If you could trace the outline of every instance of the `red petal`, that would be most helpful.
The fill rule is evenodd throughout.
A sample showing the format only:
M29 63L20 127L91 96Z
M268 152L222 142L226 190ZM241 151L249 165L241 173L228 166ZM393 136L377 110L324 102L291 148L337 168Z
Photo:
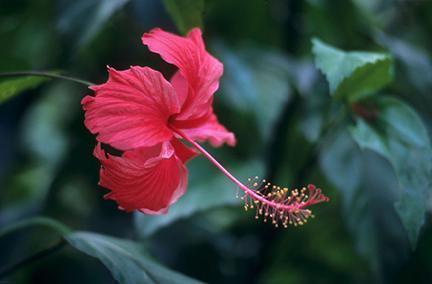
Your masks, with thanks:
M213 112L208 118L206 122L203 123L200 127L194 128L183 128L182 132L192 139L201 142L208 140L213 147L220 147L223 143L227 143L228 145L233 146L236 144L236 140L234 134L226 129L223 125L218 122L216 115Z
M152 146L171 139L172 132L167 125L168 118L180 111L180 104L173 88L169 82L165 80L160 73L147 67L134 67L120 72L109 67L109 78L107 82L101 85L90 87L95 92L95 96L87 96L81 101L85 112L85 125L92 133L97 134L97 140L104 143L109 144L121 150L129 150L135 148Z
M185 163L189 160L197 156L199 154L191 148L188 147L177 139L175 138L174 137L171 141L172 146L174 147L176 156L179 158Z
M153 52L158 53L165 61L178 67L181 75L185 78L189 86L188 94L182 106L181 113L177 115L176 119L180 120L195 119L204 116L208 113L211 106L213 93L218 89L219 84L219 80L223 72L223 65L206 51L202 38L200 29L196 28L191 30L187 37L181 37L164 31L156 27L149 33L145 33L142 38L142 42Z
M106 154L98 144L94 150L94 154L101 162L100 178L99 185L111 191L104 198L115 200L118 204L120 209L127 211L138 210L147 214L162 214L167 212L169 206L185 193L187 184L187 170L181 160L175 155L173 146L168 142L151 147L143 148L125 152L122 157L117 157Z
M185 101L188 96L188 87L189 89L188 83L186 80L178 70L173 76L170 81L176 93L180 103L180 105L183 105Z

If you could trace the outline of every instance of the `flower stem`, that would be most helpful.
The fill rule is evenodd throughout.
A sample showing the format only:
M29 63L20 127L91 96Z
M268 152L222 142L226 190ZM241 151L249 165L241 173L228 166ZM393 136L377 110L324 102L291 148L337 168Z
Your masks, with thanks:
M246 186L235 177L227 170L209 153L200 145L196 142L191 139L186 135L178 129L174 129L175 132L188 142L202 154L214 165L229 179L241 189L246 194L250 196L255 200L259 201L263 204L271 206L276 206L275 203L267 199L253 190L252 190ZM287 207L293 207L288 205L281 205L280 208Z
M61 75L54 72L38 71L18 71L16 72L0 72L0 77L7 77L28 76L35 76L46 77L50 78L61 79L81 84L86 86L90 86L95 84L94 83L84 80L72 77Z

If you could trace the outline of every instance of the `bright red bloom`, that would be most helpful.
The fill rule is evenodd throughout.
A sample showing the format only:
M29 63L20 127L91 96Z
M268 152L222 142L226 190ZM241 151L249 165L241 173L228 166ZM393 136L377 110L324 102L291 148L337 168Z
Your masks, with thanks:
M128 211L137 210L151 214L157 214L166 212L167 207L173 203L186 191L187 179L187 170L183 164L197 154L179 142L173 129L182 130L190 138L197 141L208 141L214 146L219 146L225 143L232 145L236 143L234 135L218 122L212 108L213 94L217 90L223 70L222 64L205 50L200 30L196 27L185 38L157 29L143 35L142 41L152 51L159 54L165 61L179 68L169 83L161 73L148 67L132 66L129 70L119 71L108 67L109 78L105 84L89 87L96 93L92 96L86 96L82 101L85 117L85 125L96 137L99 142L107 144L124 152L120 158L107 154L97 145L94 154L101 162L100 185L112 191L105 196L116 201L120 208Z
M187 171L185 163L198 154L179 140L185 140L203 155L244 192L245 209L255 208L258 216L263 214L265 222L268 217L275 226L301 225L314 215L307 209L310 205L329 200L313 184L299 191L275 186L264 180L258 182L258 177L249 180L249 186L244 185L230 173L203 148L197 142L209 141L212 146L219 146L225 143L233 146L236 142L234 134L228 131L218 121L212 109L213 95L218 88L223 69L222 64L205 50L200 30L196 27L185 38L157 29L143 35L142 41L152 51L159 54L165 61L176 66L178 70L168 82L162 74L148 67L132 66L129 70L119 71L108 67L109 77L107 83L90 87L94 92L94 96L87 96L81 101L85 112L85 126L96 135L98 142L93 154L101 162L100 179L99 184L111 191L104 197L116 201L120 209L128 211L137 210L149 214L159 214L167 212L168 207L175 202L185 193L187 184ZM112 155L103 150L100 143L107 144L123 152L121 156Z

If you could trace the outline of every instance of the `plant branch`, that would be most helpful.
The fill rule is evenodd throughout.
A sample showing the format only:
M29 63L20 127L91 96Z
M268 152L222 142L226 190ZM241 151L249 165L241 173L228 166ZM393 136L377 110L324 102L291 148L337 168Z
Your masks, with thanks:
M94 83L84 80L68 76L61 75L54 72L40 71L17 71L15 72L0 72L0 77L9 77L30 76L36 76L52 78L65 80L77 83L87 86L95 85Z

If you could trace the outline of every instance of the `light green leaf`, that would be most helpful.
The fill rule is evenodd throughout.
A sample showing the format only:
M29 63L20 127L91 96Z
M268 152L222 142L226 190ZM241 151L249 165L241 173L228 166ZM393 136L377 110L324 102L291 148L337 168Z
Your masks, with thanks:
M168 213L164 215L152 216L139 213L134 214L136 227L139 234L143 237L148 237L160 229L174 222L191 216L198 213L219 207L230 205L235 205L239 203L235 193L237 190L234 184L215 168L207 160L201 159L194 159L188 166L191 177L188 190L183 197L178 200L178 202L171 206ZM257 162L253 162L243 164L234 168L232 172L239 176L245 178L239 180L245 180L250 175L260 174L262 167Z
M352 102L373 94L388 84L393 79L392 58L386 53L365 52L355 51L349 53L326 44L318 39L313 39L313 53L315 57L315 64L323 73L329 82L331 95L337 98L347 100Z
M0 103L2 103L24 91L34 88L38 86L50 78L39 77L33 76L25 76L27 77L15 78L6 80L0 82Z
M413 247L415 246L420 230L425 221L425 215L427 208L427 200L430 196L431 181L432 173L432 151L429 138L426 129L418 115L409 106L398 100L393 98L381 98L377 100L377 106L379 111L379 115L375 122L369 124L358 118L356 125L351 129L351 133L355 140L361 147L373 150L380 154L389 160L395 171L402 191L395 205L396 209L407 232L410 241Z
M203 283L168 269L151 260L145 253L142 247L137 243L130 241L88 232L76 232L65 236L70 245L84 253L99 259L111 272L114 278L121 283L134 284L148 283L171 284Z
M189 30L195 27L203 28L202 20L202 16L204 8L204 0L163 0L166 9L171 16L178 29L182 34L186 34Z

